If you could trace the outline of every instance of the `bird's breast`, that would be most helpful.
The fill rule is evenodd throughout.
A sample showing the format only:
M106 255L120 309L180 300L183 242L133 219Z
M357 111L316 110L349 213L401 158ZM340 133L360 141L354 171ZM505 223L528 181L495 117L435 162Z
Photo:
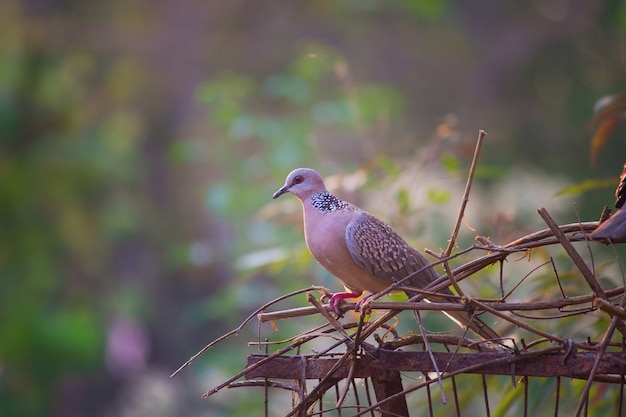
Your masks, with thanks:
M342 281L345 286L352 291L363 291L375 292L383 291L390 283L377 279L354 262L347 248L345 230L350 219L335 214L309 213L305 221L305 237L308 248L316 260L327 270ZM324 216L331 216L335 218L329 218Z
M335 269L334 266L345 262L345 257L350 255L348 254L345 238L345 232L341 232L341 226L338 222L323 218L327 215L321 214L312 219L308 219L305 223L305 237L308 248L312 254L321 265L335 273L330 269Z

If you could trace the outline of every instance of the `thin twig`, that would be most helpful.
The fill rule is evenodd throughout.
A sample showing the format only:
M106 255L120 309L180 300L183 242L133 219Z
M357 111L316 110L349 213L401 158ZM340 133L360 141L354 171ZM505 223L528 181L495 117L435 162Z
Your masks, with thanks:
M258 380L250 380L238 381L230 383L226 388L255 387L264 387L279 388L295 392L299 392L299 387L289 384L283 382L275 381L271 381L263 379Z
M227 380L223 383L217 386L206 392L202 396L202 398L207 398L212 395L231 384L233 382L255 369L279 356L280 356L302 344L303 344L315 338L314 336L312 337L306 337L301 340L296 341L292 344L273 353L259 361L247 367L243 370Z
M478 163L478 158L484 137L486 136L486 132L483 130L479 130L477 141L464 192L459 213L454 228L446 249L444 252L442 257L449 257L456 244L457 239L461 224L465 214L466 207L469 201L469 197L476 167ZM447 261L442 264L452 285L460 296L465 295L458 284L450 266Z
M626 320L626 309L616 306L605 300L598 298L594 299L594 305L611 316L616 316L623 320Z
M351 336L348 335L343 328L343 327L329 312L324 306L322 306L320 302L307 291L307 301L311 303L324 317L346 340L352 341Z
M561 244L574 263L578 268L594 293L600 298L607 299L605 292L585 262L550 215L545 208L539 208L538 212Z
M624 323L621 318L617 316L613 316L609 326L606 331L595 358L594 364L590 372L579 402L575 415L575 417L579 417L584 406L588 405L588 400L589 392L600 363L602 356L608 347L614 332L620 322L622 324ZM621 300L620 307L622 310L626 305L626 297Z
M438 365L434 357L433 352L428 341L428 337L420 316L419 311L416 311L415 314L421 334L423 338L424 345L429 355L432 364L435 370L439 384L441 392L442 403L446 405L447 401L443 385L441 373L439 369Z
M468 301L479 308L499 317L508 321L514 324L519 327L523 328L528 331L544 337L559 343L565 343L563 338L553 336L550 334L534 328L522 322L511 317L506 315L499 311L491 308L484 304L474 299L468 298Z
M353 382L353 376L356 368L356 364L357 352L362 342L361 338L361 334L365 321L366 313L364 308L361 310L359 323L357 327L357 330L354 335L354 343L352 349L352 356L349 373L346 379L346 384L340 395L336 405L337 408L340 408L348 392L351 382ZM356 395L356 388L355 393Z
M443 254L445 258L450 255L456 244L456 241L465 212L465 209L469 200L469 196L474 175L478 160L478 155L479 155L483 140L487 133L483 130L479 130L479 132L467 180L459 212L452 234L447 247Z
M336 408L340 408L342 405L349 390L351 382L353 381L354 374L356 367L356 363L355 359L350 361L350 366L348 374L346 378L346 382L340 394L336 403Z
M578 268L594 293L600 298L608 301L608 298L604 290L580 255L549 214L545 208L540 208L538 211L541 216L552 231L574 263ZM622 335L626 336L626 324L621 321L617 321L615 324Z
M245 319L238 327L214 340L203 348L189 359L174 372L170 375L170 379L175 376L186 367L189 365L205 352L220 342L232 336L238 335L245 326L255 317L271 306L279 302L298 294L304 293L313 290L324 291L328 291L325 287L314 286L309 288L295 291L277 298L265 304L256 310Z

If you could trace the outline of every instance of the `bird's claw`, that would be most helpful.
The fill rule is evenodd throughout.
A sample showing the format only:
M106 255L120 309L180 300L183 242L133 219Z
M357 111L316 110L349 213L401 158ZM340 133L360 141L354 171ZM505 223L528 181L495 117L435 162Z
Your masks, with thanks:
M373 295L368 295L370 296L365 297L356 303L354 309L357 312L362 312L368 314L370 313L371 309L371 303L373 300Z
M361 295L358 292L358 294L347 292L342 292L338 293L334 293L330 298L329 302L329 306L332 311L336 313L337 317L341 317L342 313L339 307L343 300L347 298L355 298Z
M342 313L340 309L339 310L339 305L342 303L343 299L341 296L337 296L340 294L334 294L330 297L329 302L329 306L331 310L335 313L337 317L341 317Z

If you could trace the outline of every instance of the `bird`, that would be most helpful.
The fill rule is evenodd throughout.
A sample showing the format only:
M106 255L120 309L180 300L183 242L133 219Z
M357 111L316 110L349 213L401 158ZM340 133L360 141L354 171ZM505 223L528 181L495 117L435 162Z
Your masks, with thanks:
M626 210L622 207L626 201L626 164L625 162L620 176L620 180L616 189L615 194L616 199L615 206L618 210L610 217L596 228L589 236L595 240L608 240L614 242L624 240L626 237Z
M346 299L358 298L364 291L374 294L386 289L395 282L411 275L403 284L420 289L424 288L440 277L422 254L408 244L394 229L381 219L335 196L328 191L320 174L315 170L308 168L297 168L288 174L284 186L273 194L273 200L289 192L300 200L303 208L305 241L313 257L327 270L341 281L346 291L332 294L328 305L339 315L339 304ZM447 315L464 329L468 328L485 340L499 339L500 335L477 317L473 317L466 311L447 311ZM444 302L459 302L448 288L440 290L441 296L429 296L427 301ZM406 294L410 297L418 294L405 289Z

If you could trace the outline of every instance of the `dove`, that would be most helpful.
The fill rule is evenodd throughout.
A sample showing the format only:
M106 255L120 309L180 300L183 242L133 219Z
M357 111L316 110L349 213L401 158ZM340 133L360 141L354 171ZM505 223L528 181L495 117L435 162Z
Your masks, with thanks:
M320 174L311 168L299 168L294 170L287 176L284 186L273 194L274 200L287 192L300 199L303 208L305 241L313 257L327 270L341 281L346 291L332 294L328 305L339 315L339 304L346 299L357 298L365 292L377 293L386 289L395 282L411 275L403 284L409 287L425 288L439 277L422 254L412 247L384 221L352 204L338 198L328 191ZM467 311L448 311L447 315L463 328L468 328L485 340L500 339L499 335L477 317L472 318ZM460 302L454 298L445 296L453 293L445 287L441 292L441 296L428 296L428 302ZM411 297L417 294L406 290L407 295Z

